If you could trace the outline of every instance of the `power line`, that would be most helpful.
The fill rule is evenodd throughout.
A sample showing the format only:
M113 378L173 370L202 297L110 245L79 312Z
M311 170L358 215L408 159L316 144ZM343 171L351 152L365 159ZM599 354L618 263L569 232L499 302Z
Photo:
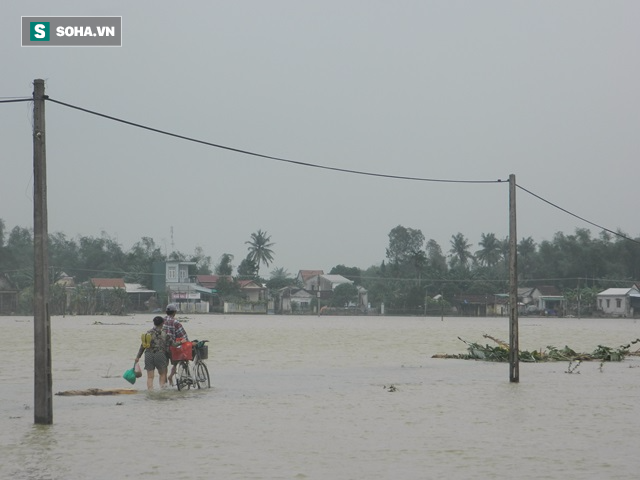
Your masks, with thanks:
M162 130L126 120L53 99L45 95L45 99L60 105L114 121L157 133L208 146L234 152L291 164L308 167L359 175L393 179L428 182L474 184L506 183L506 180L461 180L428 178L408 176L393 175L334 167L287 159L214 143ZM555 208L582 221L621 238L640 244L640 242L627 236L595 223L569 211L521 186L516 183L516 187ZM31 101L31 98L17 98L8 100L0 100L0 103Z
M584 222L624 239L631 241L640 245L640 241L634 239L620 233L604 227L599 225L571 212L544 198L517 184L516 183L516 187L517 187L525 192L555 208L560 210Z
M11 103L24 102L33 101L33 98L9 97L0 97L0 103Z
M230 151L286 163L315 168L353 174L395 179L429 182L452 183L463 183L482 184L507 182L507 180L464 180L438 179L406 176L392 175L348 169L333 167L288 159L254 152L242 149L226 146L158 129L94 111L46 97L46 100L74 109L146 130L192 142Z

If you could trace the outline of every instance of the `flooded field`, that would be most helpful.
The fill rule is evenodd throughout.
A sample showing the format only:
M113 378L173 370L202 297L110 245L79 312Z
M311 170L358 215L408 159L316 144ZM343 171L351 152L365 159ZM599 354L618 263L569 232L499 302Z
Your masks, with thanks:
M430 358L435 354L466 353L466 345L457 338L484 344L483 333L508 341L508 318L339 317L182 315L189 337L210 340L208 364L213 388L199 391L156 390L148 393L143 377L133 387L120 376L133 363L141 333L151 326L152 314L123 317L52 317L53 390L136 388L137 394L112 396L53 396L53 426L36 426L33 422L33 317L0 317L0 326L6 334L0 369L1 400L0 405L0 478L23 479L316 479L535 479L636 478L640 469L637 440L640 436L640 357L629 357L620 363L585 362L569 375L567 363L520 363L520 383L510 383L507 363ZM599 345L617 347L640 337L640 322L632 319L568 319L524 317L519 321L520 347L525 350L569 346L576 351L590 353Z

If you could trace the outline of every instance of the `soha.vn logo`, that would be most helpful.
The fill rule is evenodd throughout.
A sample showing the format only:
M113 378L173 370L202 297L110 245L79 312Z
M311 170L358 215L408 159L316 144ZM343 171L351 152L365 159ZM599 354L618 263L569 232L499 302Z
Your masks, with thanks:
M97 26L93 28L89 26L58 26L55 30L55 35L58 37L114 37L116 33L115 27L111 26ZM30 41L50 41L50 22L30 22Z

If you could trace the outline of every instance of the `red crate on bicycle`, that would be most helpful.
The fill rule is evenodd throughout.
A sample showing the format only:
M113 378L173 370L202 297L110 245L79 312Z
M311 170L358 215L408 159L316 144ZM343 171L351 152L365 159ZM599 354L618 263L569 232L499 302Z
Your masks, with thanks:
M188 361L192 360L193 356L192 342L184 342L177 346L170 346L171 359L175 361Z

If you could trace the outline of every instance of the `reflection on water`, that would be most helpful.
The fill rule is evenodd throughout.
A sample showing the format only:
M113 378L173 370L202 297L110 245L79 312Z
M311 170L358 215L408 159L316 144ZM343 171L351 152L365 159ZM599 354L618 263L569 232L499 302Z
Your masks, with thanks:
M633 356L620 363L584 363L569 375L567 363L520 364L520 384L509 383L508 364L430 358L437 353L464 353L466 347L457 337L486 344L481 334L508 339L507 318L404 318L239 316L202 315L183 318L189 336L211 340L208 363L214 388L197 391L157 390L146 392L144 378L135 383L138 394L114 396L54 396L53 426L33 426L33 323L25 317L0 317L0 324L11 340L0 367L2 398L0 405L0 478L31 479L137 478L198 479L321 479L526 478L635 478L640 467L636 442L639 426L640 360ZM53 393L75 389L131 387L120 377L135 357L140 335L152 321L150 316L52 318ZM634 320L521 318L520 347L527 350L567 345L580 352L592 352L599 344L615 347L640 337L640 323Z
M58 479L65 478L65 467L59 461L63 454L59 449L55 434L55 426L32 425L23 435L20 442L9 447L10 456L3 455L3 459L11 459L7 466L9 474L6 478L45 479ZM56 465L55 470L50 467Z

